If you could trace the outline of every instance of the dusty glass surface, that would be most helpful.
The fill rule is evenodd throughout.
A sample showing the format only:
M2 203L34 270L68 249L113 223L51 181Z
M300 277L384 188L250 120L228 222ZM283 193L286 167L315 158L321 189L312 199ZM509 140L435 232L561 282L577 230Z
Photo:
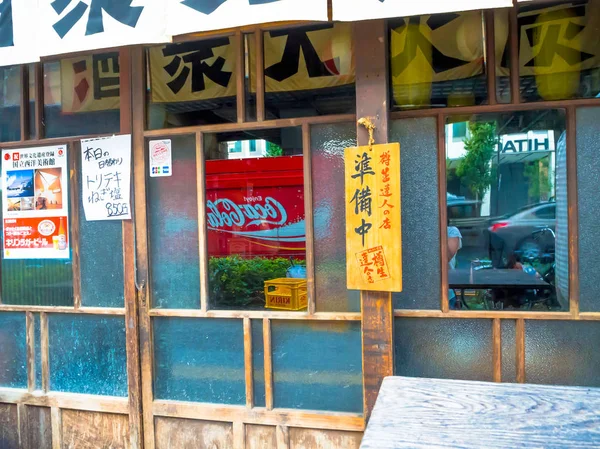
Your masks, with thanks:
M516 333L515 335L516 329L515 320L501 320L502 352L502 357L501 376L502 382L516 383Z
M0 67L0 142L19 141L21 137L20 128L21 123L20 118L20 94L21 90L20 71L20 66L13 66L9 67Z
M579 108L577 112L576 146L577 150L577 168L579 247L579 267L580 311L584 312L591 311L596 312L600 311L600 286L598 282L597 269L600 265L600 222L598 218L600 214L600 206L595 199L597 188L600 184L600 156L598 152L598 124L600 120L600 108Z
M176 308L189 309L200 308L200 290L197 189L195 136L191 135L167 138L159 140L170 140L172 148L172 175L164 177L147 177L147 184L150 268L151 274L151 287L153 307L160 308Z
M210 307L216 309L271 309L293 311L305 310L307 306L306 281L306 247L304 205L304 184L301 128L296 127L244 132L206 134L204 140L206 180L206 209L209 274Z
M111 316L60 314L48 314L50 390L55 391L112 396L128 396L126 357L125 319L121 316Z
M27 360L26 337L26 322L25 313L2 312L0 315L0 346L1 350L0 365L0 386L12 388L27 388Z
M264 365L264 351L263 328L263 320L251 320L252 338L252 355L253 371L254 393L254 405L258 407L265 407L265 388Z
M315 410L323 410L361 413L363 407L361 331L359 322L303 322L286 320L284 321L272 321L272 331L274 407Z
M525 368L526 382L531 383L543 384L600 387L600 354L597 349L596 342L600 341L600 323L593 321L551 321L527 320L525 328Z
M35 361L35 389L42 389L42 381L41 348L41 332L40 313L34 313L34 345Z
M393 294L394 307L398 309L439 309L441 303L440 278L439 196L438 186L436 122L434 118L396 120L392 122L390 132L390 142L399 142L401 158L402 230L403 292Z
M311 153L314 221L314 244L316 307L317 312L347 311L352 312L360 311L360 302L359 291L346 289L346 256L344 188L344 148L356 145L356 125L351 122L337 124L317 125L311 127Z
M456 379L469 380L492 381L493 377L492 366L492 325L491 320L444 319L434 318L395 318L395 360L395 375L399 376Z
M156 399L164 399L199 402L231 404L245 404L245 380L243 331L242 320L181 318L155 318L153 322L154 344L154 394Z
M117 133L120 129L120 69L118 51L93 55L82 55L44 63L44 115L45 137L81 136L94 134Z
M565 118L563 110L512 112L467 117L449 117L446 127L446 161L449 271L449 299L451 308L501 310L506 309L529 310L568 310L568 244L567 169ZM457 125L466 122L467 128L464 135L455 136Z

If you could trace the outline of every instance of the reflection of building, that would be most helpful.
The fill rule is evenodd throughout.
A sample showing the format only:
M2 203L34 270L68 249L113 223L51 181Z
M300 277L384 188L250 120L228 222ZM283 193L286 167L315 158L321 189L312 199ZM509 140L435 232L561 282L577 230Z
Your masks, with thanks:
M228 159L241 159L263 157L267 156L267 142L264 140L246 140L242 141L237 141L227 142L228 154Z

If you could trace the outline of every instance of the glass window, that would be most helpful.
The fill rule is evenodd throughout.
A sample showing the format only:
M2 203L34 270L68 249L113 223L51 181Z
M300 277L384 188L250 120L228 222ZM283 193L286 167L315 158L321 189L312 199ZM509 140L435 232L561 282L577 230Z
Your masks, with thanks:
M540 4L520 4L518 11L520 90L523 101L556 100L578 98L597 98L600 94L600 55L597 50L600 43L600 0L556 2Z
M20 128L21 124L20 119L20 94L21 90L20 69L19 65L10 67L0 67L0 142L19 141L21 137Z
M467 133L467 122L458 122L452 124L452 140L455 141L461 141L466 137Z
M265 113L267 119L350 113L355 112L355 64L353 48L352 27L351 23L328 23L288 29L268 31L264 32ZM251 41L250 50L250 60L252 64L255 59L255 47ZM256 92L256 80L251 77L251 91Z
M498 103L509 103L511 99L510 74L510 55L509 32L510 28L509 23L509 9L499 9L493 11L494 17L494 28L496 67L496 98Z
M478 115L470 118L468 137L461 143L446 140L447 165L449 288L450 304L452 308L489 309L568 310L568 256L568 248L563 239L567 236L566 153L565 117L562 110L546 110L525 112ZM477 210L476 214L456 214L454 210L467 207Z
M232 35L216 38L170 44L150 48L147 53L149 86L148 105L148 129L156 129L205 124L233 122L237 121L236 90L236 50L235 39Z
M118 51L63 59L57 61L44 63L44 112L45 136L49 138L53 137L76 136L120 132L120 69Z
M480 10L457 13L419 16L390 20L390 63L393 104L398 109L475 105L487 102L486 61L484 46L483 18Z
M300 127L280 129L206 135L204 143L206 163L206 207L208 234L209 284L211 308L226 309L259 309L306 310L306 285L303 158L302 153L302 136ZM242 152L231 152L232 142L241 144ZM249 142L256 140L256 152L250 152Z

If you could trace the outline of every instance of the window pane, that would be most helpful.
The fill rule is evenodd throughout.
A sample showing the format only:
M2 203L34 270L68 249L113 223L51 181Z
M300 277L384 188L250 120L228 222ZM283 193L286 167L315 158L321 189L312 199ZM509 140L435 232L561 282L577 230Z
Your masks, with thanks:
M447 164L448 250L453 257L449 263L449 297L452 308L485 309L568 310L567 183L565 117L560 109L517 113L507 113L473 116L469 121L467 137L462 143L446 139Z
M48 314L49 341L50 389L54 391L115 396L128 396L127 380L125 324L124 317L117 317L90 315L58 314Z
M147 53L149 83L148 108L148 129L155 129L236 121L236 56L235 39L232 35L216 38L151 47Z
M252 336L252 359L253 367L254 405L258 407L265 407L265 388L264 365L264 351L263 320L251 320Z
M600 30L600 0L585 0L576 2L520 5L518 16L520 51L520 90L523 101L553 100L577 98L596 98L600 93L600 57L598 53Z
M155 318L153 322L154 348L154 393L156 399L162 399L229 404L245 404L245 382L243 328L241 320L215 319Z
M303 158L302 153L302 137L300 128L284 128L243 133L227 133L206 135L204 143L206 162L206 201L208 236L210 308L229 309L261 309L306 310L306 289ZM252 140L256 141L256 152L250 152Z
M441 281L440 265L439 216L438 161L436 122L436 118L394 120L391 125L390 142L400 142L401 167L403 272L403 292L393 294L394 307L400 309L440 309Z
M344 148L356 145L356 125L352 123L317 125L311 127L311 148L314 225L314 243L316 306L317 312L360 312L360 292L346 289L346 257L344 189Z
M493 376L492 371L492 324L489 320L444 319L431 318L395 318L395 375L399 376L491 381Z
M19 65L11 67L0 67L0 138L0 142L18 141L21 137L20 128L20 94L21 90L20 69Z
M516 373L517 375L516 360L516 320L501 320L501 339L502 349L501 360L502 364L501 369L501 378L502 382L513 383L517 382Z
M600 172L600 155L598 151L599 138L598 129L600 121L600 108L579 108L577 112L576 124L577 169L579 245L579 265L580 311L585 312L600 312L600 283L598 282L597 269L600 265L600 205L596 199L599 182L598 176Z
M27 388L27 360L26 337L26 319L24 313L12 313L1 312L0 317L0 386L14 388Z
M120 132L120 69L118 52L107 53L66 58L59 61L44 63L44 111L45 137L79 136L84 135Z
M265 31L264 38L265 110L267 119L271 119L349 113L355 112L355 71L352 32L352 25L348 23L329 23L281 30ZM255 48L251 41L250 50L250 62L255 63ZM254 81L251 85L251 91L256 92L256 85Z
M360 323L356 322L296 322L286 321L272 321L273 375L274 407L352 412L361 413L363 408L361 336Z
M481 104L487 101L486 63L484 47L482 11L471 11L458 13L417 16L390 20L390 64L393 99L395 108L421 108L447 106L460 106Z
M200 308L200 285L199 262L198 217L195 136L170 137L172 152L172 176L147 178L148 215L151 282L153 307L160 308Z

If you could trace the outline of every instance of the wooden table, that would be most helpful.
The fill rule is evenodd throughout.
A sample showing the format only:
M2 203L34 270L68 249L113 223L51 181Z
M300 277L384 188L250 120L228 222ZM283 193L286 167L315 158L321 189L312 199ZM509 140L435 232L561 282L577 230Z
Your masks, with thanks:
M471 271L466 269L461 269L457 270L448 270L448 282L450 288L459 289L489 289L498 288L521 289L538 289L551 288L550 284L535 276L528 274L521 270L501 269L491 269L475 270L471 279Z
M361 445L360 449L445 448L482 449L515 448L576 449L600 448L600 388L547 386L397 377L387 377L383 383Z

